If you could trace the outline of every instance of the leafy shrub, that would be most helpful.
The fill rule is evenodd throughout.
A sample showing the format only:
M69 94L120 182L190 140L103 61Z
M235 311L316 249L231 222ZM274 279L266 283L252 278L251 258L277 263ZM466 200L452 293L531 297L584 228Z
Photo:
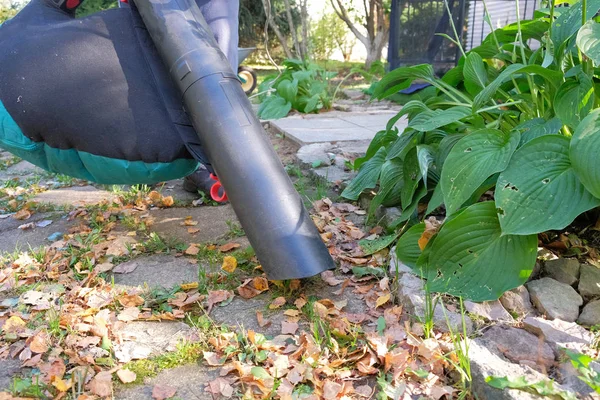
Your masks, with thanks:
M289 59L283 62L285 69L280 76L272 76L266 79L259 87L259 92L267 92L261 98L261 102L258 112L259 117L263 119L276 119L285 117L293 109L305 113L317 112L322 109L330 109L332 105L332 98L330 94L330 80L336 76L336 72L329 72L310 62Z
M438 79L429 64L396 69L387 74L377 86L374 95L379 99L391 96L417 80L430 83L436 91L427 99L410 101L372 141L365 156L353 164L360 172L342 194L347 198L356 200L363 190L380 186L371 206L371 212L381 204L402 206L403 214L394 226L414 221L419 203L428 203L427 216L444 203L448 219L421 250L424 223L414 225L401 236L397 248L399 259L428 279L430 289L481 301L496 299L505 291L523 284L531 274L536 258L538 232L564 229L580 214L600 205L600 119L598 78L600 61L600 24L592 19L600 9L600 0L582 0L569 6L537 10L533 20L521 21L493 31L480 46L464 54L457 66ZM408 127L401 132L393 125L403 116L408 117ZM493 201L479 202L483 193L494 191Z

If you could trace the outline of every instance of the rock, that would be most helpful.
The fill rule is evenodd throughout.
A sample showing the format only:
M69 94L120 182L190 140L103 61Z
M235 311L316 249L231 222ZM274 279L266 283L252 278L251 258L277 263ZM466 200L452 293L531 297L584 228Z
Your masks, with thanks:
M390 249L390 276L394 277L398 276L399 278L403 273L408 273L416 275L414 270L400 261L397 257L396 252L396 245Z
M190 263L188 258L183 257L177 258L171 255L160 254L137 258L122 264L120 264L115 267L122 271L132 271L127 273L114 273L114 282L119 285L130 286L144 286L146 283L150 288L159 287L170 289L183 283L194 282L198 280L198 265Z
M14 377L17 376L20 370L21 362L19 359L12 359L0 359L0 393L4 390L9 390L13 383Z
M512 363L508 361L495 349L489 348L488 343L481 339L476 339L469 342L469 355L472 377L472 387L475 397L480 400L523 400L544 399L544 397L532 394L524 391L513 389L499 390L489 385L485 380L489 376L516 378L524 377L529 382L536 382L543 379L547 379L546 376L534 370L528 366Z
M423 285L423 281L418 277L412 274L404 273L398 282L398 293L400 302L404 306L408 313L422 321L425 319L426 309L426 295ZM438 302L433 313L433 322L435 327L442 332L448 332L450 329L455 332L459 331L463 332L463 319L461 314L443 308L444 306ZM464 317L466 331L469 335L473 330L473 321L467 316Z
M477 315L486 319L490 321L513 321L512 317L506 310L500 302L501 301L495 300L497 301L491 301L480 303L476 303L469 301L465 301L464 304L465 309L470 313Z
M560 258L559 257L549 250L543 247L538 247L538 251L537 258L544 261L552 260L556 260Z
M589 299L594 298L600 296L600 269L592 265L588 264L582 264L580 271L580 280L578 288L579 292L584 298Z
M504 326L494 326L485 332L483 339L488 346L491 346L511 361L522 365L526 365L534 369L544 373L554 365L555 357L553 350L549 345L535 335L521 329Z
M331 159L329 155L332 149L333 145L329 143L316 143L303 146L299 149L296 155L301 163L305 166L309 168L317 168L320 166L326 166L331 165Z
M500 297L500 301L506 310L515 314L521 317L536 313L531 303L529 292L525 286L521 286L506 292Z
M570 322L576 321L579 315L579 308L583 303L583 298L570 286L548 277L526 283L533 303L539 311L543 313L551 319L559 319Z
M400 207L386 207L380 206L376 212L377 224L385 228L389 227L395 221L402 216L402 211Z
M570 361L561 364L558 368L560 383L567 389L577 394L577 399L593 399L597 400L600 399L600 395L596 393L593 389L578 377L582 375L575 369ZM598 373L600 373L600 364L593 362L589 365Z
M562 283L572 286L576 284L579 279L580 271L580 265L578 259L568 258L561 258L557 259L545 261L544 270L545 275L550 277Z
M122 338L123 342L115 345L115 355L120 362L127 362L133 359L142 359L163 354L169 352L175 351L178 345L182 340L190 342L198 341L197 333L192 328L185 324L180 322L157 322L135 321L126 324L118 331L118 335Z
M560 355L563 347L577 352L582 353L587 346L591 343L592 337L589 331L577 324L572 322L566 322L558 319L552 320L548 320L538 317L528 317L523 320L523 328L528 331L538 336L542 336L547 343L553 348L555 354Z
M600 324L600 300L596 300L587 304L584 308L577 321L581 325L589 327Z
M340 184L343 186L352 179L353 179L356 173L352 171L347 171L344 165L335 164L324 168L311 169L310 172L317 177L324 179L328 182L336 185Z
M115 390L114 400L128 400L151 399L153 389L155 385L165 385L177 389L174 399L199 400L211 400L219 396L214 396L205 390L207 385L212 381L219 377L220 368L212 368L196 364L190 364L162 371L157 376L147 380L142 385L131 387L131 385L118 385Z
M50 190L39 194L32 199L32 201L59 206L70 206L96 204L106 201L111 201L117 197L108 191L97 189L92 186L83 186L81 187L72 187Z

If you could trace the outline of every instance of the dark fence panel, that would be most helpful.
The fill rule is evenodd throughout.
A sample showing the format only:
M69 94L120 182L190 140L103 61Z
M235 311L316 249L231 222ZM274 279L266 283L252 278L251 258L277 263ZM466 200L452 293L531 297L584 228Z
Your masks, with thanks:
M391 70L400 66L424 63L432 63L437 70L447 70L456 64L461 55L458 47L448 39L436 34L445 34L455 39L455 37L444 0L392 0L392 6L390 26L390 38L388 52L388 59ZM484 17L484 6L482 0L447 0L457 32L465 50L478 46L491 30ZM486 0L493 27L498 28L516 21L516 0ZM534 11L538 4L538 0L520 0L520 14L522 19L532 18Z

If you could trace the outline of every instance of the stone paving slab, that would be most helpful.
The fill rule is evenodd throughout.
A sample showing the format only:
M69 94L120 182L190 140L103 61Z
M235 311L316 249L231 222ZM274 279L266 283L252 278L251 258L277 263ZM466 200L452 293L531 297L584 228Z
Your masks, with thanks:
M213 242L229 232L228 221L240 225L233 209L230 205L224 205L222 206L203 206L191 208L180 208L158 209L150 211L150 216L154 218L154 222L150 229L165 238L176 239L188 243L198 243ZM182 226L182 224L189 215L193 220L199 223L194 227L201 230L192 236L188 231L189 226Z
M32 199L32 201L43 203L52 204L58 206L68 206L89 205L101 203L103 201L111 201L115 196L114 194L105 190L98 189L92 186L81 186L79 187L72 187L50 190L39 194Z
M215 398L205 390L209 382L215 380L219 375L219 368L211 368L196 364L189 364L172 369L163 371L153 378L147 380L143 386L127 387L117 390L114 397L115 400L133 400L152 399L152 392L154 385L165 385L178 389L174 398L188 400L211 400Z
M185 257L176 258L171 255L162 254L158 255L144 256L129 261L118 266L120 270L125 270L134 269L130 272L126 273L113 273L115 284L120 285L134 287L147 285L149 288L158 287L162 287L168 289L172 288L183 283L196 282L198 279L198 265L190 263L190 259Z
M13 378L19 373L21 362L17 359L12 359L8 359L0 360L0 392L6 390L10 388L13 382Z
M47 238L56 232L67 233L70 228L77 225L79 221L68 221L59 214L53 213L42 213L40 214L33 214L32 217L26 220L17 220L11 217L0 220L0 252L12 252L18 249L22 251L30 248L36 248L43 245L48 245L52 243ZM40 227L36 226L30 229L24 230L17 228L21 225L31 223L35 224L45 220L53 220L52 224L44 227Z
M15 178L24 179L31 176L35 174L44 174L47 172L42 169L26 161L21 161L9 167L5 170L0 172L0 181L10 180Z
M270 122L273 127L290 139L302 145L314 143L366 140L370 141L377 132L385 128L389 119L395 115L397 111L383 110L382 111L360 112L351 112L353 113L335 111L322 114L295 115ZM400 130L407 126L407 119L401 119L396 125Z

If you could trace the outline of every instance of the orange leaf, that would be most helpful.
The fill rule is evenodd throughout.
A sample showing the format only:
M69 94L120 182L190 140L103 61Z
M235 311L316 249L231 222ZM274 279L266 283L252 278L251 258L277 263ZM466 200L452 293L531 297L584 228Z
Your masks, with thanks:
M124 383L131 383L135 381L137 377L135 373L135 372L132 371L128 369L120 369L122 370L118 370L116 374L123 384Z
M264 319L263 313L260 311L256 311L256 314L258 325L262 328L269 326L271 323L271 321L265 320Z
M45 353L48 349L47 339L46 335L41 332L34 336L29 344L29 346L30 350L34 353Z
M269 305L269 309L275 309L279 308L285 304L286 303L286 299L283 297L278 297Z
M185 254L188 255L194 256L198 254L200 250L197 246L192 244L185 250Z
M158 384L154 386L152 393L152 398L156 400L164 400L172 397L176 394L177 390L178 389L165 385L158 385Z
M231 242L223 245L218 248L220 252L228 252L236 248L239 248L241 245L237 243L233 242Z
M172 196L162 197L162 205L166 207L170 207L173 206L174 202L174 200Z
M13 215L13 218L19 220L25 220L30 218L32 214L31 213L29 210L23 209L21 210L20 210Z
M94 394L101 397L107 397L112 396L113 391L112 378L112 374L107 371L101 371L92 379L88 385L88 389Z
M386 294L381 296L377 299L375 308L377 308L383 305L389 301L391 297L391 294L389 293Z
M189 234L195 234L201 231L200 230L199 228L188 228L188 230L187 230Z
M124 307L135 307L143 305L145 301L144 300L141 296L133 294L133 295L126 294L121 296L118 299L119 303Z

